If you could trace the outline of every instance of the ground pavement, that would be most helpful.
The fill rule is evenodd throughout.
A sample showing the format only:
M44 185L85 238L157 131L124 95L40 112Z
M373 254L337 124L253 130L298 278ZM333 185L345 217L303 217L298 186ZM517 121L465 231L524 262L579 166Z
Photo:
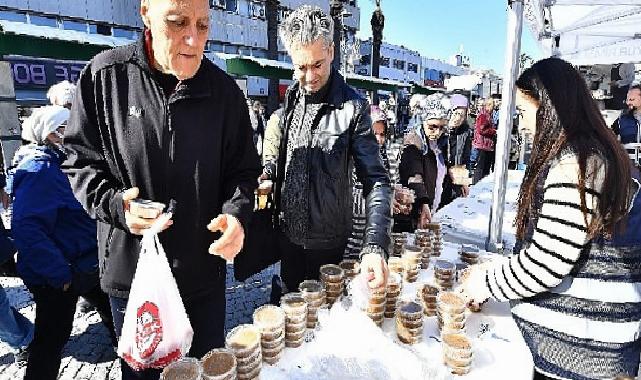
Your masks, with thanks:
M107 330L101 322L100 316L94 311L83 313L77 308L73 327L72 335L64 349L59 376L61 380L73 379L120 380L120 366L110 342ZM242 283L236 282L233 278L233 268L228 266L226 330L228 330L241 323L251 322L251 315L255 308L269 301L269 296L271 289L271 281L273 274L279 272L279 267L270 268ZM0 284L7 292L11 304L33 321L35 314L35 305L22 281L16 278L0 277ZM14 364L14 355L10 348L0 342L0 380L15 380L23 378L25 369Z

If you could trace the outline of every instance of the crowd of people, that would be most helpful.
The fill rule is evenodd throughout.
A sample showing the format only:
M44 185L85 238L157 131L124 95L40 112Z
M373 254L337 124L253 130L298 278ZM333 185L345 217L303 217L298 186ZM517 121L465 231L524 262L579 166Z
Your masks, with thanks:
M159 236L194 332L189 356L198 357L224 344L226 262L240 255L261 254L243 249L254 211L256 188L269 183L271 226L283 282L271 299L296 289L303 280L318 279L320 266L342 261L352 230L355 194L362 208L364 224L358 257L371 289L386 284L391 231L408 232L425 227L440 208L469 193L469 187L492 171L499 118L496 99L483 99L473 120L469 98L461 94L418 96L409 101L412 112L399 157L389 157L390 121L386 107L370 106L333 66L333 20L318 7L300 6L282 21L279 32L294 66L294 82L286 92L284 105L266 120L260 103L248 103L233 79L203 56L209 28L209 1L142 0L141 14L145 28L138 42L98 54L82 72L76 86L65 82L52 92L52 104L35 110L22 126L23 145L14 156L1 197L4 205L13 202L11 236L0 228L0 261L17 254L17 271L34 298L37 313L34 325L8 304L6 294L0 288L0 339L17 349L27 365L25 379L57 379L62 349L71 332L76 302L81 296L98 310L117 347L143 235L159 218L160 212L150 215L129 206L137 197L164 203L175 200L178 206ZM533 355L536 378L612 378L620 374L637 375L641 350L641 299L637 291L641 278L641 204L638 170L620 144L640 142L641 88L632 85L627 92L628 111L622 114L611 133L578 72L569 63L553 58L537 62L516 81L519 128L535 138L520 194L516 222L519 242L511 256L470 267L460 290L469 302L511 301L513 316ZM121 360L122 379L159 379L160 369L135 370ZM414 196L409 208L402 207L394 193L400 188L411 190ZM391 160L398 166L398 184L393 181Z

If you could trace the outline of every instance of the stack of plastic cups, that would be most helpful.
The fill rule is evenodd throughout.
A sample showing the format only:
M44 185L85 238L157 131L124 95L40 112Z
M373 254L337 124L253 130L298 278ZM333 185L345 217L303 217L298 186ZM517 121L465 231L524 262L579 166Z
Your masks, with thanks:
M315 329L318 321L318 310L325 302L325 292L322 284L320 281L312 280L305 280L299 286L299 290L303 297L307 303L307 328L311 329Z
M320 267L320 278L325 289L326 302L330 307L336 302L343 292L344 288L344 271L338 265L328 264Z
M346 287L348 282L354 279L359 272L360 268L360 264L357 260L349 259L345 259L339 263L339 267L344 270L344 281Z
M432 254L433 245L430 230L424 229L418 229L415 233L416 237L415 244L421 248L423 253L422 258L421 265L422 269L429 269L430 258Z
M440 290L443 291L451 290L454 284L456 275L456 265L450 261L439 259L434 262L434 275L436 283Z
M422 249L416 246L411 246L407 245L409 246L405 246L402 257L404 266L404 277L405 281L411 283L415 282L418 276L421 265L422 257Z
M388 268L391 274L392 273L396 273L402 276L404 275L404 268L403 259L400 257L389 257L388 260Z
M265 305L255 310L253 317L254 324L259 330L261 334L261 345L263 361L269 364L276 364L280 358L285 345L285 313L281 308L271 305Z
M237 369L237 363L234 355L229 349L213 349L202 358L201 363L203 371L202 376L202 380L235 380L237 377L236 373Z
M262 365L261 338L261 334L258 328L250 324L244 324L238 326L230 331L226 337L226 347L233 352L236 358L237 366L237 380L249 380L258 378Z
M306 328L307 328L307 303L302 294L297 292L295 293L288 293L281 298L281 306L284 311L286 316L285 331L285 343L286 347L295 348L300 347L304 341Z
M427 317L432 317L437 315L437 297L440 289L436 286L431 284L423 284L417 288L417 298L423 307L424 311L424 315Z
M391 234L393 245L393 247L391 256L400 257L401 257L404 247L407 241L407 235L404 233L393 233Z
M461 261L469 265L475 265L479 263L479 258L480 254L479 250L475 245L469 245L465 244L467 245L462 245L460 252L459 251Z
M441 291L437 298L437 310L438 324L442 335L447 334L465 334L466 316L465 312L466 306L464 299L458 294L451 292L445 292Z
M200 380L202 376L202 368L200 363L197 359L191 358L183 358L170 364L163 369L160 379L163 380Z
M380 327L382 324L384 319L384 315L386 308L386 294L387 296L386 286L382 286L374 289L369 288L369 298L367 311L367 315L373 320L376 325Z
M384 315L385 318L394 318L395 316L398 299L402 290L402 278L400 274L396 273L390 273L387 285L386 300L385 310Z
M473 359L473 354L471 342L464 334L446 334L442 336L443 359L445 363L450 369L452 374L459 375L465 375L470 372Z
M423 330L423 309L420 304L412 301L404 301L398 305L396 313L396 325L397 335L400 341L406 344L414 344L418 343L422 340Z
M432 233L432 256L437 257L441 256L442 248L442 234L441 227L440 223L427 223L427 227Z

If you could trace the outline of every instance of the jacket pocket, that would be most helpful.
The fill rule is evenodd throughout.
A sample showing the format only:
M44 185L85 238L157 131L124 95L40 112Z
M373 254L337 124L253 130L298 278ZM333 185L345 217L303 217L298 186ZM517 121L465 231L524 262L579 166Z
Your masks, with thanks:
M325 175L333 180L339 180L346 175L347 160L347 137L344 135L321 135L319 138L319 148L315 149L315 153L318 155L316 160L312 162L319 162L321 170Z

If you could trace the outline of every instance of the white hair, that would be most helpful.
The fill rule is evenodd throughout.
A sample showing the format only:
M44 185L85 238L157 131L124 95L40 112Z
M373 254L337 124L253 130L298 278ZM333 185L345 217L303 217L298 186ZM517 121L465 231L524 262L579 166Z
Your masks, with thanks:
M47 93L47 97L52 105L66 106L73 103L73 100L75 96L76 89L76 85L66 80L65 80L50 87Z
M287 16L279 28L279 34L288 52L291 52L291 47L302 46L307 46L314 43L318 40L322 40L327 46L331 46L333 42L334 23L330 16L324 13L322 9L316 6L302 5Z

